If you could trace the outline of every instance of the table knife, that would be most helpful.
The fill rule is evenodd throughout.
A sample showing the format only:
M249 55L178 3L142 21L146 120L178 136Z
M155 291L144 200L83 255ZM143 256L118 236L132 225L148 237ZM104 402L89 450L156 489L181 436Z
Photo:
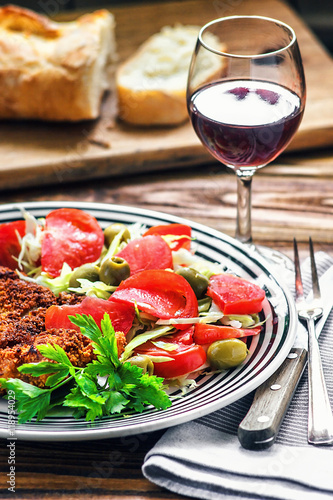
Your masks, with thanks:
M286 359L275 373L264 383L256 390L252 404L247 414L240 424L238 430L238 438L242 446L247 449L254 450L266 449L273 445L283 420L301 377L307 361L307 332L304 326L299 322L296 338L294 345ZM316 325L316 334L319 336L333 306L333 296L332 292L333 284L333 267L330 267L319 280L324 304L324 310L323 315Z

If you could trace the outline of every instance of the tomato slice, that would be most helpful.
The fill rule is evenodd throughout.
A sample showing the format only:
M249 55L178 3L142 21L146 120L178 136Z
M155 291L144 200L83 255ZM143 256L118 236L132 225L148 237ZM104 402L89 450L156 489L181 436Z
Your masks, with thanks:
M160 225L154 226L148 229L143 235L144 237L150 235L157 234L163 236L175 236L176 238L170 241L170 247L173 251L177 251L181 248L186 248L184 249L190 250L191 246L191 227L187 225L178 223L174 223L172 224Z
M220 274L211 276L207 292L207 295L211 297L221 309L224 314L252 314L260 312L262 308L262 304L265 297L265 292L257 285L250 282L245 279L228 274Z
M131 327L132 325L135 314L134 308L132 305L116 303L111 300L107 300L86 296L81 303L73 305L66 305L58 306L54 305L47 309L45 319L45 328L48 329L54 328L59 329L72 329L80 331L79 327L75 325L69 320L68 316L79 314L91 315L95 320L98 326L101 327L101 321L105 313L108 313L115 331L121 331L126 335Z
M67 208L63 208L52 211L47 215L42 243L42 254L41 258L42 270L53 277L59 276L63 265L65 262L73 269L87 263L96 261L100 257L104 242L104 237L102 229L96 219L91 215L79 209Z
M140 310L162 319L166 319L197 316L198 311L198 302L193 290L187 281L181 276L175 273L164 270L145 270L137 273L123 281L110 298L114 301L130 304L136 303ZM178 325L178 329L186 329L189 325Z
M19 256L21 248L18 237L17 232L22 238L25 234L26 230L26 222L22 220L6 223L0 224L0 264L13 270L17 268L17 261L13 258Z
M143 270L156 269L163 269L172 268L172 254L170 248L160 235L151 235L144 238L140 238L130 241L117 255L127 261L130 267L131 275L133 275Z
M176 349L172 350L162 348L155 345L150 341L137 347L134 354L142 354L150 356L162 356L172 358L172 360L154 363L154 375L168 379L182 376L192 372L200 368L206 361L206 352L201 346L194 344L186 345L188 344L175 343ZM163 338L164 341L168 343L173 343L171 338ZM161 341L160 337L157 341Z
M177 332L172 335L170 335L166 337L159 337L158 340L162 340L166 342L181 344L186 345L190 345L194 343L193 337L194 331L194 327L192 326L188 327L188 325L186 325L186 329L177 331Z
M193 338L194 342L201 345L210 344L218 340L222 340L232 338L239 338L256 335L260 333L261 327L254 328L250 329L236 328L228 326L204 324L196 324L194 329L194 333Z

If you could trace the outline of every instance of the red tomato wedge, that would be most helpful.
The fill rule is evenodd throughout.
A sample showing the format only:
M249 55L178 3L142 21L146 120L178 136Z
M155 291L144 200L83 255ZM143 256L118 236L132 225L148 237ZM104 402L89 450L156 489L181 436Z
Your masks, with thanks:
M52 211L46 216L46 220L42 244L42 254L41 258L42 270L53 277L59 276L63 265L65 262L73 269L87 263L96 261L100 257L104 242L104 237L102 229L96 219L91 215L79 209L67 208L63 208Z
M192 326L188 327L188 325L186 325L186 329L181 330L167 337L160 337L156 340L162 340L166 342L170 342L179 344L188 345L193 344L194 342L193 337L194 331L194 327Z
M194 342L201 345L210 344L216 341L221 340L232 338L239 338L256 335L260 333L261 329L260 327L249 329L236 328L228 326L204 324L196 324L194 329L194 333L193 338Z
M172 358L172 360L154 363L154 375L168 379L178 377L194 371L200 368L206 361L206 352L201 346L193 344L187 345L188 344L177 343L169 338L165 337L162 342L170 343L174 343L176 348L174 350L164 349L153 344L153 342L149 341L136 348L135 353L151 356L162 356ZM162 338L160 338L155 340L161 343ZM152 360L154 362L153 357Z
M219 274L211 276L207 292L207 295L211 297L217 304L224 314L252 314L260 312L262 308L262 304L265 297L265 292L258 286L244 279L228 274Z
M127 261L130 267L131 275L133 275L143 270L172 268L172 254L170 248L160 235L151 235L144 238L140 238L130 241L117 255Z
M18 237L17 232L22 238L25 234L26 230L26 222L22 220L6 223L0 224L0 264L13 270L17 268L17 261L12 257L18 257L20 253L21 248Z
M121 331L126 335L132 325L135 313L133 305L117 303L111 300L107 300L86 296L81 303L73 305L52 306L46 311L45 322L45 328L48 329L54 328L59 329L72 329L80 331L79 327L75 325L69 320L68 316L79 314L91 315L94 319L99 327L101 326L101 321L105 313L108 313L115 331Z
M164 270L146 270L131 276L122 282L112 296L112 300L128 304L132 304L136 303L140 310L162 319L181 318L192 317L197 316L198 310L198 304L197 299L189 283L181 276L172 272ZM178 329L186 329L189 325L178 325Z
M170 247L173 251L177 251L181 248L186 248L184 249L190 250L191 244L191 227L184 224L175 223L173 224L159 225L149 228L143 235L144 237L150 235L157 234L163 236L175 236L176 238L170 242Z
M172 334L157 338L156 340L148 341L144 344L142 344L136 349L141 349L142 346L153 348L155 348L155 342L163 342L168 344L183 345L189 346L194 344L193 336L194 332L194 325L189 326L187 325L185 330L179 330Z

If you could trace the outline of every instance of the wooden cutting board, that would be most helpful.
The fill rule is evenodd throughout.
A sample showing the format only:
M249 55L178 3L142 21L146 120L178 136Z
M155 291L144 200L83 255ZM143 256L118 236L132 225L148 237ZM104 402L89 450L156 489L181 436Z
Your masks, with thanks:
M59 189L64 189L67 182L91 178L97 178L198 165L212 161L210 156L204 149L193 131L190 123L174 128L146 128L130 127L117 121L113 124L111 118L111 101L107 98L103 105L101 119L77 124L59 124L28 122L0 122L0 190L49 184L59 184ZM177 2L163 2L133 7L120 7L112 9L117 23L116 34L120 62L126 58L148 37L167 24L181 23L202 25L215 18L237 14L255 14L278 18L294 27L298 37L304 64L307 83L307 104L303 123L288 150L297 150L329 146L333 144L333 61L320 43L292 10L280 0L244 0L240 2L208 2L204 0L185 0ZM60 19L69 19L68 14Z

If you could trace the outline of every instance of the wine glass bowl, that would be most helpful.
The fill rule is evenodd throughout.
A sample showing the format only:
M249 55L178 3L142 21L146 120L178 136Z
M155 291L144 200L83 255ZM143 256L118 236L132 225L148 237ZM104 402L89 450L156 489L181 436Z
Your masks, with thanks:
M251 225L251 180L255 171L271 162L287 147L298 128L303 116L306 95L304 73L299 49L294 31L285 23L272 19L259 16L233 16L215 20L205 25L200 31L190 66L187 89L187 106L194 130L203 144L217 160L234 170L237 175L238 185L237 219L236 238L246 243L252 243Z

